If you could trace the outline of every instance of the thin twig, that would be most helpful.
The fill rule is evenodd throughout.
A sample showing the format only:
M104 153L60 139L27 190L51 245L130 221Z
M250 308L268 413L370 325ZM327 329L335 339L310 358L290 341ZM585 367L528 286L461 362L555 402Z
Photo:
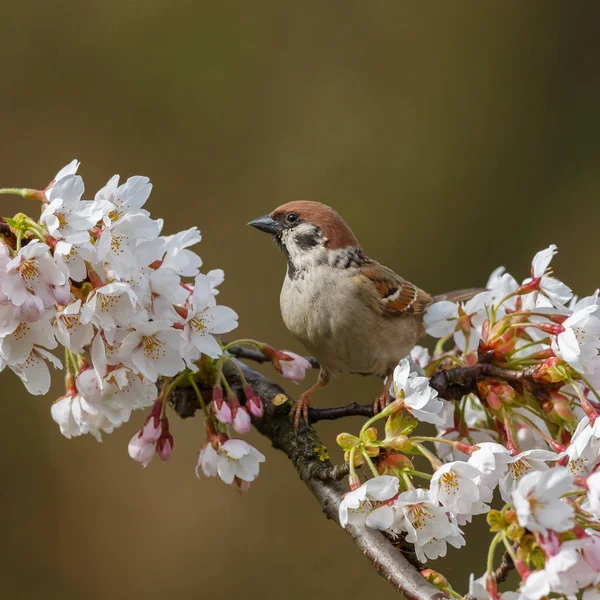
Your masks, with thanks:
M270 362L270 359L264 356L261 352L256 349L239 346L233 346L226 351L240 359L251 360L255 362L262 363ZM310 362L312 368L317 369L319 368L319 363L315 358L307 356L308 357L303 357Z
M511 570L515 568L514 563L508 551L505 551L502 557L501 565L495 571L494 575L496 582L500 583L505 582Z
M308 416L310 424L325 420L334 420L348 416L354 416L373 417L373 404L361 404L354 402L350 403L350 404L338 407L324 408L309 408Z

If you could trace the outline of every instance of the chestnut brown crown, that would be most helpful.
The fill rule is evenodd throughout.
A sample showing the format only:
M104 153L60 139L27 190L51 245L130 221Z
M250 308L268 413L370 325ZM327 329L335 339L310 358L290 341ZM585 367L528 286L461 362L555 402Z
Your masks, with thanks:
M280 206L269 215L275 221L284 221L292 214L298 215L299 221L312 224L320 229L325 240L325 246L332 250L349 247L354 248L360 248L360 244L351 229L337 211L327 205L313 201L303 200L299 201L293 201Z

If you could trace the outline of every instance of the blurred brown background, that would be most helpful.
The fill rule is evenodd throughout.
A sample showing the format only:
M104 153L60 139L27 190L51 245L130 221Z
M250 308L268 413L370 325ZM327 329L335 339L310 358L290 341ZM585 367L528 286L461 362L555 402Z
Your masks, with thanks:
M577 292L589 293L597 286L600 102L599 6L593 3L527 2L214 2L159 1L48 2L21 0L0 8L0 185L43 187L60 166L79 157L89 197L114 173L149 175L156 186L147 208L166 219L168 233L197 224L205 237L199 249L207 268L224 267L227 277L220 299L240 312L240 333L301 351L280 322L278 298L285 262L265 237L244 224L288 200L308 198L331 204L345 216L369 253L431 292L482 284L498 263L525 277L532 253L554 241L561 246L555 268ZM50 417L49 404L61 391L61 376L47 398L29 397L13 375L4 372L0 469L2 474L0 596L9 599L109 599L288 598L397 597L331 522L327 522L285 459L254 434L251 440L268 456L259 480L243 498L217 480L196 479L193 470L203 436L200 421L175 422L176 448L168 465L155 460L145 471L127 457L126 446L142 415L98 445L92 438L64 440ZM475 542L437 566L464 593L469 572L484 570L483 547ZM374 398L378 381L347 376L338 380L316 400L322 404ZM38 207L3 196L1 215ZM320 427L329 442L342 425ZM486 530L480 521L469 533ZM359 422L343 424L353 432Z

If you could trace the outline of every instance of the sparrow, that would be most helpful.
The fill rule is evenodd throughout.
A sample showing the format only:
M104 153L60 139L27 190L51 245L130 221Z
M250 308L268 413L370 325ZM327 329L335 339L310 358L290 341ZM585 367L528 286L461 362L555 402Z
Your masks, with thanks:
M320 368L317 382L299 397L290 415L297 431L302 417L308 425L308 410L312 394L327 385L333 375L348 373L386 377L384 385L373 406L376 413L388 404L393 369L405 357L425 334L423 315L428 306L438 299L467 300L481 289L464 290L434 297L366 255L350 228L339 214L329 206L314 201L294 201L282 205L269 214L252 220L248 224L272 236L287 258L287 270L280 296L281 315L287 328L319 362Z

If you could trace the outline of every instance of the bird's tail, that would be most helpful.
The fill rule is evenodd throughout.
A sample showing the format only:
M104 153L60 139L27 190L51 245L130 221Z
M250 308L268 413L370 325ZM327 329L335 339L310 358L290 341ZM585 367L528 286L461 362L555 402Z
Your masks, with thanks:
M481 292L486 291L485 288L467 288L469 289L464 289L452 291L447 293L438 295L433 298L434 302L444 301L459 302L465 302L471 299L477 294Z

